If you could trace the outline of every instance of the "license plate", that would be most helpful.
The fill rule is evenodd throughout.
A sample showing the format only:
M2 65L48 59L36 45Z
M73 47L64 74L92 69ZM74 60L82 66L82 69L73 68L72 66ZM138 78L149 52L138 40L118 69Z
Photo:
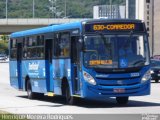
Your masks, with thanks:
M125 91L125 89L123 88L115 88L113 91L116 93L124 93Z

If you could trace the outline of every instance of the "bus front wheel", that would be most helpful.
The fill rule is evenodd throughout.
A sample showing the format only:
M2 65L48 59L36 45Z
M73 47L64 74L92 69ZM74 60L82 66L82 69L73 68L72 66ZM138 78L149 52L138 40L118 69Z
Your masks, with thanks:
M65 89L66 92L65 93L66 103L70 105L74 105L76 102L75 98L76 100L76 98L72 96L71 95L68 83L66 87L65 86L66 90Z
M129 100L129 97L116 97L116 100L118 104L123 105L127 104Z

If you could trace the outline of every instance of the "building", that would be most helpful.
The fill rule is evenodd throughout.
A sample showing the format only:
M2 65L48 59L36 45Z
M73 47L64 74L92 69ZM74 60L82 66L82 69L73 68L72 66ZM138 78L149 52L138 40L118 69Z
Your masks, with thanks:
M160 0L154 0L154 27L153 25L154 29L154 47L155 51L154 49L154 55L160 55L160 13L159 15L160 11Z
M136 0L126 0L126 18L135 19L136 17Z
M110 18L114 19L115 18L120 18L118 19L122 18L126 18L125 11L125 6L119 5L101 5L97 6L94 6L93 9L93 17L94 19L103 18L109 18L110 20Z
M150 51L150 55L152 56L156 54L154 53L158 50L155 49L154 32L154 8L153 10L154 6L154 0L135 0L135 14L136 12L135 17L136 19L140 19L144 21L146 25L146 26L149 36ZM129 3L128 6L129 8L132 3ZM126 0L129 1L131 0Z

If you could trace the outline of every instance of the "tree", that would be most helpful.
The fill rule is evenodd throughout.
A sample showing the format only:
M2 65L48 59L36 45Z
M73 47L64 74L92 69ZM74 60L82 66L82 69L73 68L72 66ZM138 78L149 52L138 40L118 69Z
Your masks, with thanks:
M6 42L0 41L0 53L3 53L8 54L8 42Z
M8 36L7 35L3 35L1 36L0 47L0 53L3 53L8 54Z
M1 41L2 40L5 42L9 41L8 40L8 36L6 35L2 35L1 37Z

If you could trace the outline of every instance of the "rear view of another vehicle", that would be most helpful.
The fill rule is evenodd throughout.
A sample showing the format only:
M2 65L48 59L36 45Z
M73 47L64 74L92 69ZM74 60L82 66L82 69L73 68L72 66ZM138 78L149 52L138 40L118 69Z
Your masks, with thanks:
M151 62L151 74L152 80L156 80L154 81L158 83L160 79L160 60L156 60L152 59Z
M7 57L5 54L0 54L0 61L6 61Z

